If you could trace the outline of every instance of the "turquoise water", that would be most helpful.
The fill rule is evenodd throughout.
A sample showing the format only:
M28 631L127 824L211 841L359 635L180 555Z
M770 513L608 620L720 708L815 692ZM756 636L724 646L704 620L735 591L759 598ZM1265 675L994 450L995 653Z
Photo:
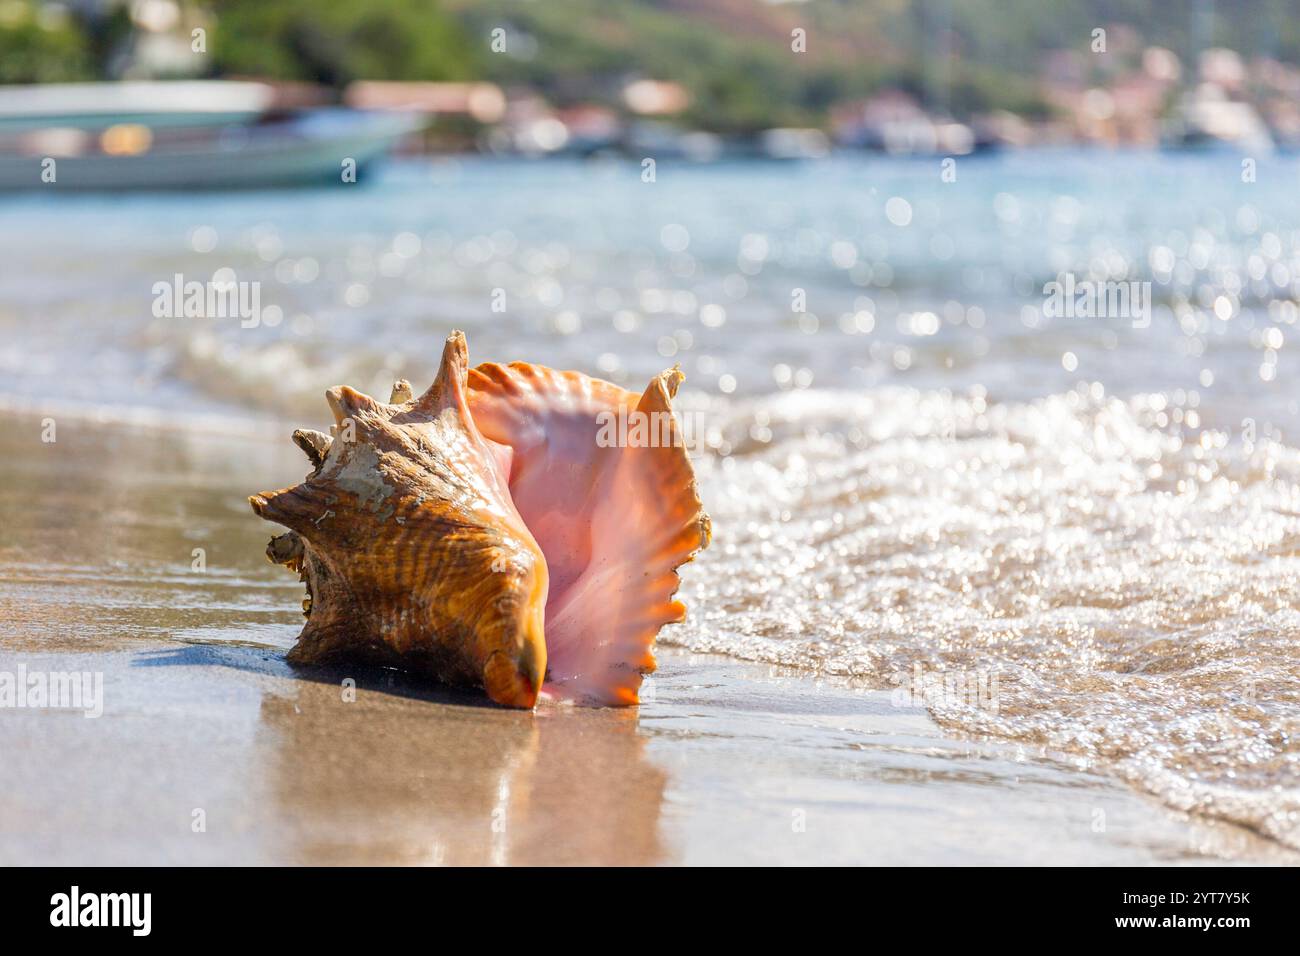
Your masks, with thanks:
M104 403L310 408L325 379L374 386L396 374L427 377L447 329L462 326L476 355L582 368L628 384L641 383L668 361L681 363L693 387L716 394L895 384L928 388L986 386L1007 399L1058 393L1085 379L1120 395L1151 390L1195 392L1212 418L1290 424L1299 410L1285 387L1299 280L1297 158L1260 158L1254 183L1245 183L1235 155L1014 153L957 160L956 182L944 182L938 161L854 157L807 164L658 165L656 183L642 182L638 165L468 159L394 166L374 182L316 190L176 196L30 197L0 204L0 253L6 265L0 304L0 381L6 394L47 395L54 381L67 397ZM259 285L267 321L253 329L228 318L156 318L153 287L178 275L205 283L222 268ZM1153 305L1148 328L1134 328L1130 317L1047 318L1042 287L1066 271L1083 280L1151 280Z

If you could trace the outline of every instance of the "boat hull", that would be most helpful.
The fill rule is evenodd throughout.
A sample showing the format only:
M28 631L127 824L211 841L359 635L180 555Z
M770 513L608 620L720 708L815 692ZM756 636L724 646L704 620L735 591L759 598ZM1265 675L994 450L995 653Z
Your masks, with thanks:
M345 111L325 111L328 115L315 115L269 127L241 126L226 128L212 142L190 146L179 145L122 156L95 154L55 156L0 154L0 190L45 190L90 191L234 189L285 187L349 181L351 171L358 176L376 159L388 152L401 138L419 129L422 124L408 116L393 114L349 114ZM52 182L47 171L49 158L54 161Z

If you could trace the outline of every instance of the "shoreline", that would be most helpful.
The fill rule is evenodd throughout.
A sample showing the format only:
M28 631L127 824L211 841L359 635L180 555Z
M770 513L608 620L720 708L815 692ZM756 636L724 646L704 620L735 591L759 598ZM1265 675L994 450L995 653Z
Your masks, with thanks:
M848 679L658 646L660 668L641 708L600 710L545 703L534 715L492 708L478 693L417 685L392 672L358 672L356 701L343 700L341 672L295 672L282 659L301 627L301 585L264 561L267 530L246 511L245 492L303 470L298 451L283 440L122 428L87 420L60 421L57 443L41 444L38 418L0 437L11 475L1 488L0 670L86 671L103 675L103 716L20 709L0 711L0 746L7 757L0 863L643 864L1108 864L1296 863L1300 855L1245 829L1170 810L1119 780L1028 746L962 737L939 726L923 708L893 706L892 694Z
M909 865L1293 863L1298 855L1240 828L1171 812L1114 780L1018 747L950 738L921 709L893 707L888 691L865 691L775 668L664 648L650 699L637 710L591 709L545 702L531 715L492 707L472 692L420 685L388 672L359 672L354 700L346 700L340 672L300 672L284 664L282 646L246 642L230 639L151 641L112 651L22 655L27 667L105 673L104 716L17 711L0 718L8 767L0 863L61 865L392 864L406 865L875 864Z

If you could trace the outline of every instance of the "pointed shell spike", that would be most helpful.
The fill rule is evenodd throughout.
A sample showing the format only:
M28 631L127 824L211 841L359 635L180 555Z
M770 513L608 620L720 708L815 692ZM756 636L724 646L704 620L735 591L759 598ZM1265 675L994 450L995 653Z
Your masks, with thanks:
M389 404L404 404L413 400L413 396L412 386L409 381L405 379L398 379L393 385L389 400Z
M292 438L296 445L302 449L309 459L314 467L319 468L328 452L332 439L321 432L309 429L298 429L293 432Z
M291 566L295 571L300 567L304 552L301 537L294 532L290 531L272 538L267 547L266 554L269 561L274 564Z
M417 401L416 406L418 410L431 417L449 407L456 407L461 411L463 420L472 425L466 403L466 391L468 372L468 354L467 343L463 332L455 329L446 340L438 372L433 382Z

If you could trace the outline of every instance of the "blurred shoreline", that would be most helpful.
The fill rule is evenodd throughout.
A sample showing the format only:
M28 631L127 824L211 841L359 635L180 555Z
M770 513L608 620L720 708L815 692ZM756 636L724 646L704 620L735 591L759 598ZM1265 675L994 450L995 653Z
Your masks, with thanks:
M997 3L918 0L894 4L801 4L694 0L665 7L636 0L576 0L562 10L490 0L447 0L422 5L285 1L266 11L256 0L232 0L215 8L182 0L77 4L11 0L0 17L0 84L172 80L266 81L271 92L263 109L274 114L329 105L417 114L434 123L423 148L532 155L616 152L634 156L757 154L787 158L823 155L831 145L903 155L962 156L985 148L1018 148L1029 144L1230 145L1251 155L1300 143L1300 40L1293 22L1274 4L1240 0L1229 10L1203 0L1171 13L1156 4L1131 4L1121 12L1096 1Z

